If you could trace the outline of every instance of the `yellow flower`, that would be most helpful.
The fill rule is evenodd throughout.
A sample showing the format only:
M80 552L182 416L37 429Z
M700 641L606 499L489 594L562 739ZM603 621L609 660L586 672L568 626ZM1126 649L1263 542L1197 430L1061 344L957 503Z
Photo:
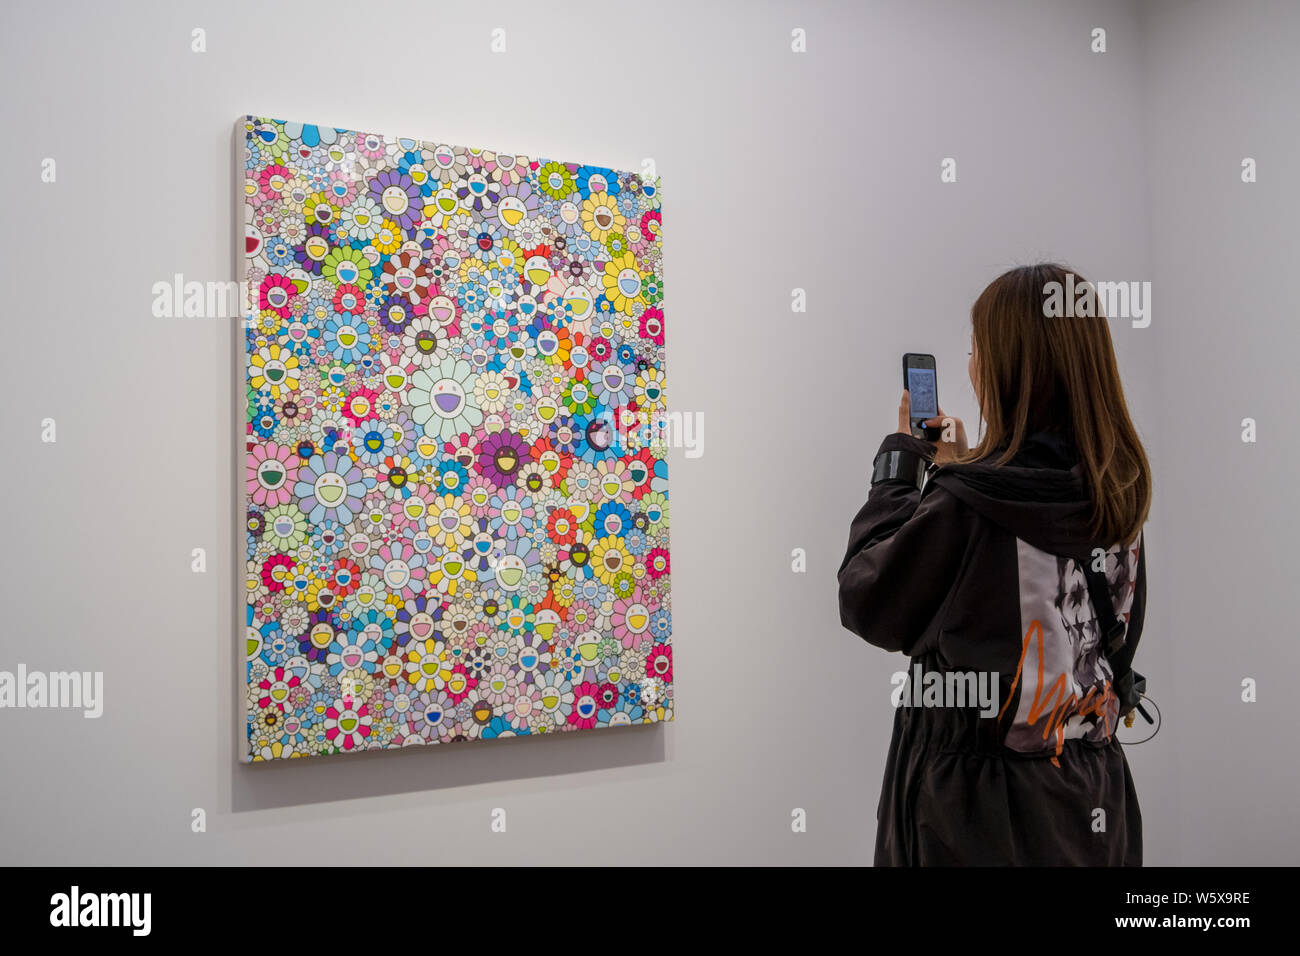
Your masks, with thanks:
M299 383L299 358L288 349L275 343L262 348L250 358L250 384L256 390L268 389L273 399L278 399L296 389Z
M611 586L618 575L629 570L634 563L632 556L626 551L624 540L621 536L606 536L598 541L592 548L591 563L600 581L607 586Z
M428 529L439 546L449 550L459 549L470 536L472 532L472 522L469 502L456 494L445 494L435 501L428 511L426 519Z
M373 248L383 255L388 256L398 251L403 243L403 233L396 223L388 219L384 219L379 232L371 241Z
M260 312L257 328L262 335L269 336L274 336L279 333L283 325L283 321L278 311L271 309L265 309Z
M586 232L602 244L610 232L621 232L626 224L625 218L618 210L616 203L608 193L603 191L593 194L583 202L581 213L583 227Z
M513 238L506 236L501 239L496 256L497 262L503 269L509 269L519 273L523 273L523 267L526 260L522 248Z
M486 280L486 271L482 261L475 257L466 257L462 261L458 270L458 278L463 284Z
M663 407L664 387L664 378L662 369L651 366L636 375L635 380L636 394L644 409L653 410Z
M331 385L323 389L319 396L319 403L323 408L332 413L337 413L341 411L344 402L346 398L346 393L338 386Z
M574 603L576 596L572 580L566 578L557 583L552 587L551 592L555 604L561 607L569 607Z
M325 192L316 192L309 196L304 204L305 220L308 224L319 224L332 227L336 224L339 217L339 208Z
M630 252L612 258L606 263L602 279L605 293L616 312L630 313L633 304L641 300L644 278L638 267L634 256Z
M438 560L430 564L426 587L426 592L431 593L436 591L455 598L460 584L472 585L477 579L477 573L467 565L463 557L455 549L445 551Z
M452 667L448 660L446 648L441 642L433 637L421 642L412 642L407 657L407 680L421 692L440 689L452 674Z

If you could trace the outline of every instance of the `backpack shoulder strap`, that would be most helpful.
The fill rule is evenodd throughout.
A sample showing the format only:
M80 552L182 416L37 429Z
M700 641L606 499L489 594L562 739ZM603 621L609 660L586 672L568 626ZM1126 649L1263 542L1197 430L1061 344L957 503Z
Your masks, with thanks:
M1091 601L1101 629L1107 655L1113 654L1122 648L1125 642L1126 625L1116 614L1110 594L1109 582L1105 573L1094 570L1091 560L1084 560L1083 568Z
M1109 661L1125 646L1127 626L1116 614L1110 594L1109 582L1105 573L1093 570L1091 556L1079 560L1087 583L1089 594L1101 630L1104 652ZM1140 699L1146 688L1146 679L1128 666L1121 666L1114 675L1115 690L1120 701L1120 715L1124 716L1137 707ZM1139 537L1139 548L1145 545Z

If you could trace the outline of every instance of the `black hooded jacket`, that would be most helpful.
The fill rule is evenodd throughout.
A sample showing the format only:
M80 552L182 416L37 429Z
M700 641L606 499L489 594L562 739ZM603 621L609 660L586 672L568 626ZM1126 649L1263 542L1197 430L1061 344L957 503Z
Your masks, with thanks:
M1142 865L1141 815L1131 775L1114 728L1134 702L1125 685L1143 625L1146 586L1144 536L1131 543L1106 546L1088 537L1089 501L1072 444L1057 434L1030 435L1015 458L1004 466L981 464L932 466L922 492L906 480L885 480L874 486L851 526L847 550L837 574L842 625L873 645L910 656L910 684L896 690L894 726L879 805L875 859L876 865ZM1105 580L1094 574L1096 590L1109 591L1114 619L1123 624L1123 647L1109 654L1084 570L1101 571L1104 562ZM927 698L924 688L943 681L955 689L958 676L983 676L993 708L967 697ZM933 446L902 433L887 436L879 450L907 450L930 459Z

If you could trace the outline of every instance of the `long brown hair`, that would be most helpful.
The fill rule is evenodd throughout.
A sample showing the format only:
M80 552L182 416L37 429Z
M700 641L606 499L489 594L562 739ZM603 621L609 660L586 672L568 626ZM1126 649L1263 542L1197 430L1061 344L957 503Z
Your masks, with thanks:
M1054 431L1071 440L1080 458L1082 474L1093 507L1091 526L1099 544L1130 543L1135 540L1149 513L1152 485L1149 463L1127 408L1107 320L1097 302L1095 317L1051 316L1046 311L1048 282L1066 286L1068 270L1053 262L1011 269L990 283L971 308L977 396L985 426L980 442L959 460L1005 464L1020 450L1026 436L1037 431ZM1086 281L1074 272L1073 286L1078 289Z

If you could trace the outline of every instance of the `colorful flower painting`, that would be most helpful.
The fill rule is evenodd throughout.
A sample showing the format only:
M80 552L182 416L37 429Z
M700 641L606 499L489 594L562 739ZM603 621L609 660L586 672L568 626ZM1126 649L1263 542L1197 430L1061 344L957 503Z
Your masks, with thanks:
M244 122L246 354L247 753L250 761L671 721L673 696L666 450L662 224L657 183L634 172L250 116Z

